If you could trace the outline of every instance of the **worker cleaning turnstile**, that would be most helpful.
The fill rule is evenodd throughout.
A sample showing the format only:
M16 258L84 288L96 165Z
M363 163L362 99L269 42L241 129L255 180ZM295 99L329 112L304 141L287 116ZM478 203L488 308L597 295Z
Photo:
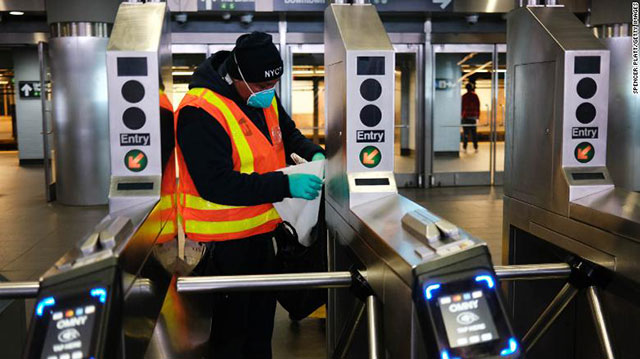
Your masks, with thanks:
M175 273L188 273L188 265L167 264L160 248L175 237L174 178L170 126L163 126L163 115L170 108L158 88L170 88L165 3L125 3L120 6L108 49L109 94L112 172L109 215L79 245L58 261L37 283L0 283L0 297L38 296L24 358L67 359L86 358L200 358L209 336L206 296L198 296L198 292L250 290L282 290L304 288L330 288L328 304L328 356L339 358L429 358L433 359L518 358L524 353L511 327L497 280L554 276L567 277L570 271L567 265L544 265L494 268L486 244L398 194L393 174L394 51L373 4L331 4L325 12L325 61L327 92L327 216L330 272L216 277L177 277ZM367 331L358 330L363 322L366 312Z
M111 155L111 181L109 197L109 213L87 237L65 255L35 283L9 283L0 289L0 296L37 296L23 359L143 358L152 337L172 276L168 266L156 252L161 242L173 239L176 235L174 195L175 189L173 110L162 88L171 89L170 62L167 28L168 11L165 3L123 3L119 8L107 50Z
M508 320L486 244L398 194L393 173L394 51L374 6L369 4L331 4L325 12L325 63L327 94L327 216L330 246L330 273L288 274L209 277L183 277L178 279L178 293L246 290L276 290L317 287L330 287L328 306L328 356L334 358L383 358L518 358L521 352ZM358 330L366 308L367 333Z

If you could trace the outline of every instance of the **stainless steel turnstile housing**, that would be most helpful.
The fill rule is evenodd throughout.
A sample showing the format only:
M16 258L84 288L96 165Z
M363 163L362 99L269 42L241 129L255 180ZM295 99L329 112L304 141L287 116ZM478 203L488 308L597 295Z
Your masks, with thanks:
M576 264L578 274L558 293L564 283L514 283L509 288L509 297L517 335L523 335L538 318L547 304L555 298L546 313L552 324L546 328L538 324L539 332L549 331L527 352L528 358L637 358L637 334L640 330L640 265L640 194L614 187L607 166L607 148L617 144L607 143L607 124L617 120L607 114L609 87L619 84L609 84L609 51L571 12L560 6L531 6L512 11L508 18L508 69L504 217L504 263L517 264L568 261ZM581 289L586 295L577 295Z

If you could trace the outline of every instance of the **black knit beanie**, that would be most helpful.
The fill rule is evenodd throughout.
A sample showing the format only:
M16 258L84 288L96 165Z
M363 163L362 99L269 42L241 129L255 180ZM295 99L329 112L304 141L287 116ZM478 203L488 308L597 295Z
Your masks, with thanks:
M272 41L272 36L263 32L253 32L239 37L233 50L226 61L226 67L229 75L235 79L241 80L240 70L247 83L255 83L273 80L281 77L283 70L283 63L279 53ZM238 69L239 65L240 71Z

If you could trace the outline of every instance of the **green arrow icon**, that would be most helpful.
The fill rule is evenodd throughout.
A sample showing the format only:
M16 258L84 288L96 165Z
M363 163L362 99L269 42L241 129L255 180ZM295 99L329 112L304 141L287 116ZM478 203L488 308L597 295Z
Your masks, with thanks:
M126 167L130 170L134 172L139 172L144 170L148 164L148 160L146 155L142 151L138 150L131 150L125 155L124 162Z
M595 154L595 150L592 144L588 142L582 142L576 146L574 153L576 160L582 163L586 163L590 162L593 158Z
M373 168L377 166L380 162L382 156L380 151L377 147L373 146L367 146L361 150L360 155L360 161L365 167L369 168Z

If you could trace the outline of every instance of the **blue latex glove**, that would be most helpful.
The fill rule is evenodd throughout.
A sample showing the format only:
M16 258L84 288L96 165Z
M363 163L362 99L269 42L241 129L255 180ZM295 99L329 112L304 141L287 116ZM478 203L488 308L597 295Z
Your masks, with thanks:
M320 191L322 187L322 180L315 175L305 174L292 174L288 176L290 193L293 198L300 198L308 200L312 200L318 197Z
M323 160L326 159L325 155L323 153L319 152L315 154L314 154L312 158L312 162L313 161Z

